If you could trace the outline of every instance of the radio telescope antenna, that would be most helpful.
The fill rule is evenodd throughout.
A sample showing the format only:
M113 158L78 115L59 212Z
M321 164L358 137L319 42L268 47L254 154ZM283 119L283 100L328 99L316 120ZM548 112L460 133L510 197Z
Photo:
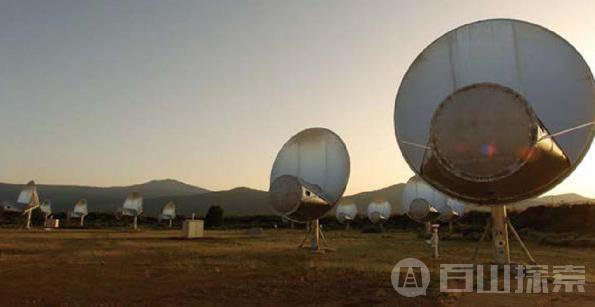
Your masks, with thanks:
M48 227L48 220L52 213L51 201L47 200L44 200L40 205L40 207L39 207L41 211L44 215L44 227Z
M391 204L383 198L376 198L368 205L367 210L367 216L371 223L379 225L379 226L382 231L384 231L384 227L383 225L387 222L391 215L392 211Z
M84 227L84 220L85 218L88 214L88 204L86 199L81 199L73 206L73 211L69 212L69 218L79 219L79 225L80 227Z
M439 256L438 250L439 240L439 224L433 222L448 222L452 233L452 222L460 218L464 213L464 207L462 203L451 199L444 194L433 188L418 176L410 178L405 187L402 195L403 199L402 203L407 216L416 221L426 225L426 235L433 236L429 242L433 247L435 259Z
M319 218L328 213L341 198L344 192L348 181L350 169L350 161L347 149L340 137L330 130L323 128L310 128L300 132L287 141L278 154L272 168L270 179L269 202L275 212L281 216L298 223L306 223L308 231L305 241L309 239L312 251L322 251L329 248L320 246L320 240L326 243L320 229Z
M172 222L176 217L176 206L174 202L170 200L162 209L162 211L158 218L160 222L161 221L164 220L168 220L169 222L169 228L173 227L172 226Z
M8 204L3 207L3 210L6 212L19 213L26 216L25 228L30 230L31 226L31 221L32 211L39 207L40 205L39 197L37 192L36 185L34 181L29 181L24 187L20 193L15 204Z
M351 224L356 217L358 212L356 205L353 201L349 199L344 198L337 204L336 211L335 215L338 222L345 225L345 230L349 230Z
M124 202L121 212L123 216L133 216L133 229L138 231L138 218L143 212L143 199L139 192L133 192L128 196Z
M413 171L438 190L454 198L491 207L492 215L491 224L495 262L501 265L510 263L508 240L508 228L515 232L506 215L506 205L537 196L556 186L576 168L586 153L593 139L595 115L595 82L586 62L573 46L555 33L540 26L522 21L506 19L491 19L465 25L450 31L429 45L409 68L400 86L395 105L395 132L402 154Z

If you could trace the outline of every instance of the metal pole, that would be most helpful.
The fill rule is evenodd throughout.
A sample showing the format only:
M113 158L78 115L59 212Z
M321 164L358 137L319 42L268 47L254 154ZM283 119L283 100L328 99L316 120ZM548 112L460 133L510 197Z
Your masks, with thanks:
M536 264L536 262L532 256L517 232L516 231L510 220L507 220L507 223L513 235L519 243L524 252L528 258L530 262L530 264Z
M319 249L320 239L320 227L319 220L317 219L313 221L312 222L311 228L312 232L311 243L311 247L313 251L317 251Z
M491 229L491 217L488 219L487 219L485 228L483 233L479 241L476 246L474 253L471 259L471 262L475 262L481 244L484 241Z
M133 229L136 230L137 230L137 217L139 216L135 215L134 214L133 223Z
M80 227L84 227L84 215L81 215L80 220Z
M169 220L169 228L172 228L172 221L174 220L170 219Z
M432 225L432 245L434 249L434 253L433 256L434 258L438 258L439 256L439 240L438 231L439 225L435 224L437 225Z
M505 205L498 205L492 207L491 211L492 223L492 232L493 248L494 252L493 255L495 264L500 265L506 265L510 264L510 253L508 237L508 233L506 207Z
M31 224L32 210L28 210L27 215L26 229L30 229L31 228Z

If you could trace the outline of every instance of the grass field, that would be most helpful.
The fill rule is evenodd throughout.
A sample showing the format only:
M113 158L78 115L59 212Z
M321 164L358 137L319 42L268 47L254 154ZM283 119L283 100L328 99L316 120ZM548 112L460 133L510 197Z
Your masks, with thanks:
M334 306L374 304L379 305L428 306L432 305L533 306L554 305L595 306L595 276L590 269L595 267L595 248L547 247L529 243L529 247L540 264L562 264L587 265L587 293L553 294L540 295L520 294L499 295L474 293L461 295L444 294L438 291L439 263L467 263L477 244L466 241L441 241L441 258L437 260L430 258L430 249L415 233L390 231L382 234L365 234L355 231L329 231L326 235L335 252L316 254L296 248L304 236L301 230L269 230L262 236L252 238L241 231L206 231L207 238L196 240L181 240L179 231L158 231L146 230L138 232L98 230L70 230L46 231L0 230L0 305L103 306L145 305L168 306L203 305L329 305ZM402 297L391 287L390 274L393 267L401 258L415 257L427 264L432 272L432 280L428 296L413 299ZM491 247L486 242L481 249L479 263L489 263ZM524 259L517 245L512 245L514 260Z

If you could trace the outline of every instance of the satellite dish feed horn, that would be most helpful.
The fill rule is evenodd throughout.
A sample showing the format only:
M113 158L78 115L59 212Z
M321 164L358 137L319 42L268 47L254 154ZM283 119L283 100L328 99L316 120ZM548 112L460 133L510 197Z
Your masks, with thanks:
M465 25L448 32L425 48L409 68L400 85L395 104L395 133L401 152L412 170L435 188L452 197L481 205L493 206L491 227L494 234L494 259L497 264L509 264L508 228L515 233L506 216L506 205L538 196L551 189L572 173L584 157L593 139L595 116L595 84L592 73L584 59L572 45L553 32L540 26L522 21L506 19L491 19Z
M330 130L323 128L312 128L301 131L287 141L277 155L271 171L269 194L269 202L274 212L288 220L299 223L306 223L308 230L304 242L310 240L312 251L322 251L329 248L320 246L321 240L325 241L324 236L321 232L319 218L329 212L341 198L344 192L348 181L350 169L350 161L347 149L340 137Z

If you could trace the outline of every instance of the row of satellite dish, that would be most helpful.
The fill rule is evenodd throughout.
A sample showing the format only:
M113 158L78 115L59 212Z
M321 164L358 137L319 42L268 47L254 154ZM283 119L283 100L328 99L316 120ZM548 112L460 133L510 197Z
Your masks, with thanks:
M453 222L463 216L464 212L464 203L444 194L435 189L416 176L413 176L407 183L404 189L401 203L403 206L402 210L413 220L424 223L429 222ZM367 216L370 221L375 224L380 224L384 223L390 218L392 211L392 207L390 203L383 199L376 199L369 204L367 208ZM347 224L352 222L358 214L358 210L355 202L347 198L343 198L337 205L335 214L336 218L340 223Z
M53 213L50 201L46 201L40 202L35 181L31 181L22 189L15 204L9 203L3 204L1 209L3 213L15 213L27 216L26 228L31 228L31 217L32 211L38 208L45 216L45 224L47 224L47 220ZM143 212L143 197L137 192L132 192L125 200L121 208L118 209L116 213L119 216L129 216L133 217L133 228L138 229L138 218ZM68 218L73 218L80 219L80 227L84 226L84 219L89 213L87 199L80 199L74 206L72 211L67 214ZM162 213L158 216L159 221L168 220L171 228L172 222L176 217L176 205L172 202L168 202L162 209Z
M420 221L438 218L452 218L461 213L465 201L491 207L492 215L488 226L492 231L494 261L498 264L509 264L508 228L524 246L506 215L506 206L542 194L557 185L577 167L588 150L595 134L595 82L587 63L577 50L564 39L548 29L523 21L507 19L490 19L461 26L441 36L421 52L402 79L395 102L394 121L396 139L404 159L417 177L410 181L405 195L409 216ZM337 134L325 128L311 128L299 132L283 145L274 162L270 175L269 202L277 213L290 220L309 224L309 236L312 250L319 250L322 236L318 219L334 207L343 195L350 175L350 160L346 145ZM375 220L380 218L378 205L370 206ZM346 216L353 213L353 208L337 211Z

